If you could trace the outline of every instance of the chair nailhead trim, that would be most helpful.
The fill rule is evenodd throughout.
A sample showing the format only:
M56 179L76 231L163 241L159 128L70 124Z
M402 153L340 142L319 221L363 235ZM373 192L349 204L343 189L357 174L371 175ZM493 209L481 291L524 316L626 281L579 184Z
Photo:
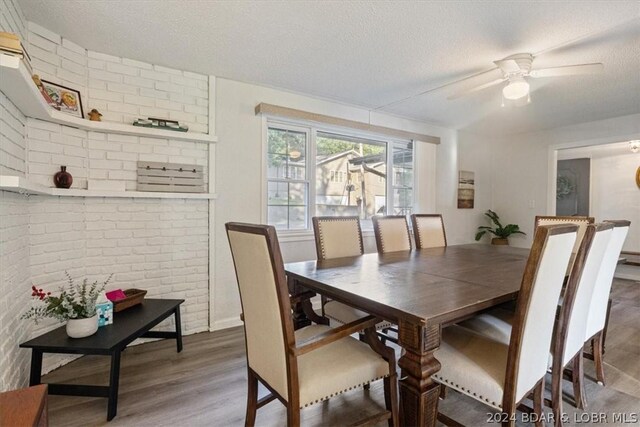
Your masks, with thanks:
M324 236L322 232L322 226L323 222L344 222L353 221L353 219L348 219L337 217L334 219L326 219L319 221L318 226L320 233L319 239L321 248L322 258L326 260L326 253L325 249ZM361 252L363 252L363 244L361 234L359 237L359 244Z
M343 393L363 386L377 380L388 377L390 375L383 375L385 376L378 377L373 379L353 386L331 394L327 396L321 398L309 403L307 403L302 406L300 406L301 409L312 405L329 399L332 397Z
M437 374L434 374L433 377L438 380L438 382L446 383L446 385L471 397L475 397L482 400L495 408L503 409L502 408L501 404L497 404L497 403L482 396L465 388L451 382Z

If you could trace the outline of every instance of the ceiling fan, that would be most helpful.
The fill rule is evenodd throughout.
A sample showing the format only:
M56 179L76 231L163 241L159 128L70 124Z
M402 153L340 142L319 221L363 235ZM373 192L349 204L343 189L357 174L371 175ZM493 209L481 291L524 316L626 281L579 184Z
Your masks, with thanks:
M602 72L604 67L602 63L593 63L573 65L539 69L532 69L532 64L535 57L529 53L519 53L494 62L498 68L502 71L503 77L459 92L448 97L450 100L465 96L478 91L507 82L502 91L503 99L514 101L518 101L526 98L529 102L530 88L527 78L539 78L568 76L588 74L596 74Z

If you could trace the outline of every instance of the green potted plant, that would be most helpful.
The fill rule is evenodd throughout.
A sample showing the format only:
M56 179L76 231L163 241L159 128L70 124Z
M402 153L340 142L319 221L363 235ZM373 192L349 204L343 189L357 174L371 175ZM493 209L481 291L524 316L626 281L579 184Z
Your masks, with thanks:
M519 226L515 224L510 224L503 226L500 222L499 216L493 210L488 210L485 214L495 226L494 227L488 226L480 226L475 236L475 240L478 241L488 232L494 235L491 241L492 245L509 245L508 237L513 234L521 234L525 235L525 233L519 230Z
M97 331L99 317L96 311L96 300L111 279L112 274L101 285L96 281L90 285L86 277L81 284L75 284L70 275L65 271L68 282L66 286L60 287L60 296L53 296L50 292L46 292L32 285L32 295L37 303L31 307L21 316L25 319L32 319L37 323L44 318L50 317L62 321L67 321L66 330L68 336L72 338L83 338L93 334Z

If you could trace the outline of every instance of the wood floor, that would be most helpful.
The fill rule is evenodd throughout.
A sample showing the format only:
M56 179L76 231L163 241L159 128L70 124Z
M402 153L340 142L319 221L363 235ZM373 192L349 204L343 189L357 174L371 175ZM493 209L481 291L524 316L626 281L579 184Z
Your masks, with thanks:
M111 423L106 423L106 399L59 396L50 396L50 426L77 426L98 425L123 426L240 426L244 424L246 389L246 376L243 335L241 327L213 333L203 333L186 337L183 353L176 354L174 341L159 341L132 347L123 354L121 371L118 415ZM604 413L608 415L608 426L623 424L613 422L613 412L638 414L640 410L640 281L616 280L612 292L613 304L605 357L607 386L603 387L588 379L585 384L589 404L588 413ZM350 424L382 410L384 406L382 383L378 381L369 391L355 390L302 411L302 424L332 426ZM109 359L95 356L85 356L43 377L43 382L60 382L94 384L108 384ZM496 425L487 421L490 410L485 406L454 392L449 392L447 399L440 402L440 411L468 426ZM286 414L282 405L274 401L258 411L256 423L260 426L280 426L285 424ZM570 421L564 425L585 425L588 414L572 407L571 398L566 396L564 405ZM588 378L594 378L593 362L584 361ZM565 383L565 390L571 395L570 387ZM518 425L530 425L520 421Z

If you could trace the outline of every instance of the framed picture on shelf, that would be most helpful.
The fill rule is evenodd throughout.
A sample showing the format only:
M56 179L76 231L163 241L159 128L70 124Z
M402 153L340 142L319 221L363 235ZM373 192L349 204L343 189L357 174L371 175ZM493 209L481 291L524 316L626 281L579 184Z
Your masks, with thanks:
M82 107L80 91L53 83L45 80L41 80L44 90L52 101L46 100L53 107L67 114L84 119L84 115Z

